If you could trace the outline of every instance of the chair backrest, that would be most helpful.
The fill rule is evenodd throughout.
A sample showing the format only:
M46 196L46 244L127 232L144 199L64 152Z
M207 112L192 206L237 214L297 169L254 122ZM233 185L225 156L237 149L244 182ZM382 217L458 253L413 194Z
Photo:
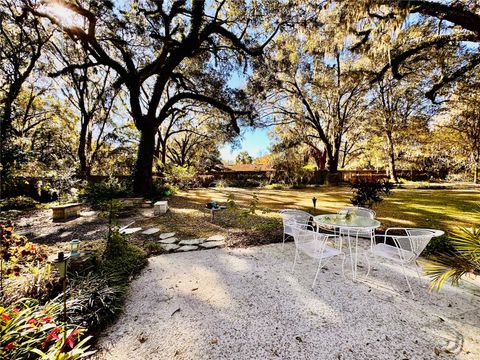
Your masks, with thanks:
M414 262L417 259L433 237L441 236L445 233L440 230L416 228L390 228L386 230L385 236L391 237L398 248L405 251L400 252L401 259L406 263ZM387 234L392 231L399 233L403 231L405 235Z
M304 211L292 209L282 209L284 210L280 210L280 213L284 222L291 222L293 221L302 224L308 224L310 220L312 217L312 215Z
M321 247L322 249L326 240L326 235L314 231L313 227L307 225L305 226L294 225L292 227L294 234L293 235L296 247L301 247L302 243L307 243L315 241L318 245L323 244Z
M376 217L376 213L372 210L367 208L361 207L357 207L353 206L355 207L346 207L338 211L338 214L351 214L353 215L367 217L373 219Z
M294 210L286 209L280 211L282 217L283 223L284 233L294 236L294 231L293 227L296 226L304 227L308 225L312 215L306 212L299 210Z

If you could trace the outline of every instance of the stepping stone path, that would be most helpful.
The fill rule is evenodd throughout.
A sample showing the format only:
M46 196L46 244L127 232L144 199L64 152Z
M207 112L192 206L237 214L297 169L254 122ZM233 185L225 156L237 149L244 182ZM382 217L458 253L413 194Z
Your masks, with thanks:
M176 250L180 252L185 252L189 251L198 250L199 247L194 245L184 245L186 246L182 246Z
M156 233L160 231L160 229L158 228L152 228L148 229L142 232L141 234L147 235L151 235Z
M178 242L179 241L178 238L173 237L171 238L161 240L157 241L162 244L173 244Z
M136 227L138 228L129 228L123 229L119 232L121 233L124 234L132 234L137 232L143 229L140 227Z
M207 243L209 241L224 241L226 239L225 236L221 235L215 235L213 236L212 236L206 239Z
M179 249L180 247L179 245L173 244L162 244L161 247L163 250L168 252L169 251L174 251Z
M164 233L160 234L160 239L165 239L173 237L176 234L173 232L169 232L171 233Z
M192 239L188 240L183 240L179 242L179 245L198 245L203 243L204 241L204 239Z
M222 241L208 241L201 244L200 243L200 247L204 248L205 249L209 249L219 247L225 245L225 241L221 240Z

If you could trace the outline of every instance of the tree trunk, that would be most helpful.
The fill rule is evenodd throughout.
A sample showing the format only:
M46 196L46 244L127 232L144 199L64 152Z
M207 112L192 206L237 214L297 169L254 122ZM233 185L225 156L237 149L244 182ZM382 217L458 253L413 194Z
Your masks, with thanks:
M151 193L152 187L152 170L155 146L155 127L145 124L141 129L141 133L134 175L134 180L133 189L136 195L147 195Z
M77 151L78 156L80 164L80 176L82 179L86 179L89 174L88 168L87 157L87 150L86 152L87 144L87 133L88 127L84 121L81 126L80 133L79 143Z
M386 136L387 138L387 142L389 154L389 174L390 180L394 181L396 183L398 182L398 178L396 172L395 156L394 147L393 141L391 133L387 132Z
M480 164L480 159L475 159L474 162L474 167L473 172L474 178L473 180L474 184L478 184L479 182L479 175L480 169L479 162Z

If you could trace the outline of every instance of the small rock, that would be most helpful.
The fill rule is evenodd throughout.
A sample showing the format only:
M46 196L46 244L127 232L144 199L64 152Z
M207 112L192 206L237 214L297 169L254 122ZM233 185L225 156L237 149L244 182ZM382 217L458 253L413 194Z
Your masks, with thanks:
M206 249L214 248L217 247L225 245L225 241L210 241L200 244L200 246Z
M160 231L160 229L158 228L152 228L148 229L142 232L141 234L147 235L151 235L156 233Z
M178 240L178 239L174 237L170 238L157 241L162 244L173 244L179 241Z
M141 230L143 229L140 227L136 227L138 228L128 228L120 230L120 233L125 234L132 234Z
M180 248L180 246L175 244L162 244L161 247L164 251L174 251Z
M188 240L183 240L178 243L181 245L198 245L203 243L205 241L202 239L192 239Z
M160 234L160 239L166 239L174 236L176 234L173 232L169 232L171 233L164 233Z
M74 233L70 231L66 231L68 232L64 232L58 236L61 238L64 238Z
M198 246L192 245L184 245L186 246L181 246L177 251L185 252L189 251L198 250L199 248Z
M216 235L212 236L206 239L206 241L222 241L226 239L226 237L222 235Z

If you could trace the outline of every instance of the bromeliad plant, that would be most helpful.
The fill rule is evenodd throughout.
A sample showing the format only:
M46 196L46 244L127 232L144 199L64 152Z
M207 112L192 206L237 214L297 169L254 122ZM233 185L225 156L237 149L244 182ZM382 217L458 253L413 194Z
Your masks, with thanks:
M0 359L31 359L40 358L44 359L67 360L77 359L91 355L93 352L88 350L90 346L86 344L91 337L81 339L86 330L73 324L59 323L55 320L59 318L62 310L61 303L51 301L42 307L35 299L22 299L7 307L0 307Z
M424 268L425 273L432 278L431 286L431 290L440 290L446 280L450 280L453 285L457 285L460 279L466 274L480 275L480 226L477 223L470 228L461 228L454 232L450 240L455 249L452 253L433 256L433 262L428 265ZM477 211L480 215L480 203Z

